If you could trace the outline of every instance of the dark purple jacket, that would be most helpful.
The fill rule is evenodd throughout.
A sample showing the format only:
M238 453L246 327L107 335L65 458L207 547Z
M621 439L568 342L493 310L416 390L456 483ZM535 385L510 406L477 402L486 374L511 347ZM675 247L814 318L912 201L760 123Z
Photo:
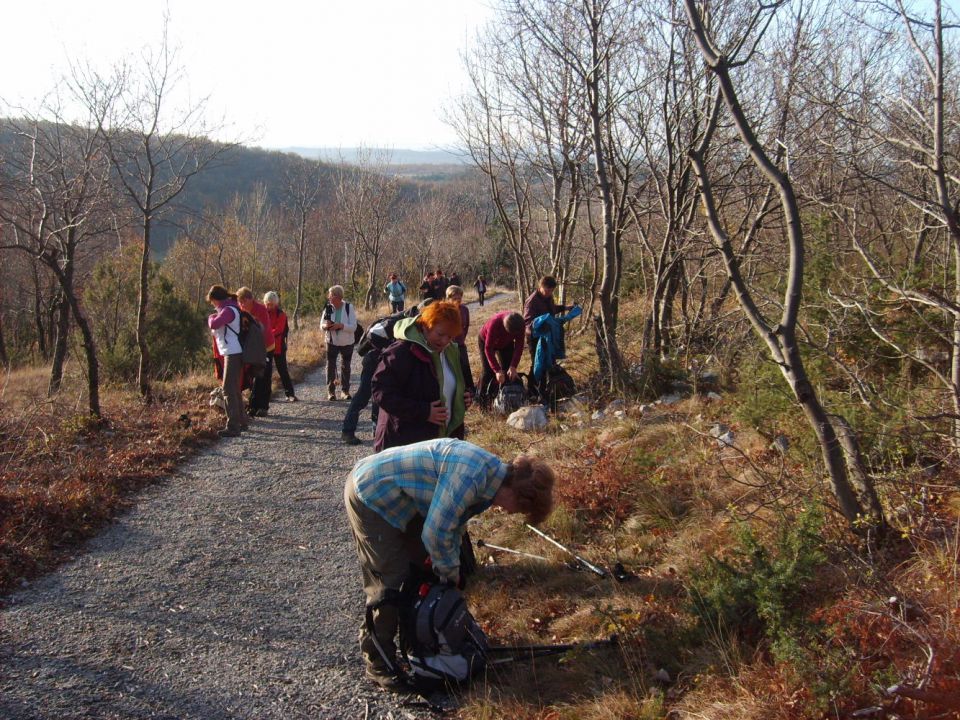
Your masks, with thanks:
M547 313L554 315L561 312L565 312L568 308L565 306L555 304L552 297L547 297L543 295L537 289L526 299L524 307L524 319L526 327L526 334L529 338L532 332L531 328L533 321L540 316Z
M374 452L388 448L443 437L443 429L428 421L431 404L440 398L440 388L434 362L426 350L415 343L405 340L398 340L383 351L372 379L372 397L379 407L379 416L374 441ZM474 391L469 365L465 366L461 363L465 387L470 393ZM462 423L454 429L446 436L460 439L464 439L464 427Z

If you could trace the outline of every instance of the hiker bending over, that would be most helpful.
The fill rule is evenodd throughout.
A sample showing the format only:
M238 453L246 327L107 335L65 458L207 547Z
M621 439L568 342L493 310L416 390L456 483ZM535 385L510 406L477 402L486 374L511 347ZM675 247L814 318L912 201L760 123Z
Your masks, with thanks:
M396 635L398 623L398 595L411 563L420 568L429 556L434 574L443 582L460 583L459 551L467 520L494 505L509 513L523 513L532 525L543 521L551 511L554 476L550 467L540 460L520 455L509 464L483 449L465 441L445 438L396 447L362 459L355 465L345 484L344 499L360 562L367 606L371 614L373 633L364 624L359 638L368 678L389 689L400 684L389 668L396 665Z
M500 388L507 380L514 381L518 379L518 369L524 346L524 320L520 314L512 311L502 311L489 318L478 333L478 344L482 367L482 374L479 389L479 401L482 407L487 407L497 394Z

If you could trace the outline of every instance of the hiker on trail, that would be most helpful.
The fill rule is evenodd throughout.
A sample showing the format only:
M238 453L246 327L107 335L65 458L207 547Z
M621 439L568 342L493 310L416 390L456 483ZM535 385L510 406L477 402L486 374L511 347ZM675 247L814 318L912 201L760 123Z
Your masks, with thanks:
M531 368L531 376L533 371L533 367L536 351L537 340L532 337L532 324L535 319L544 314L554 315L570 310L568 306L556 304L553 299L554 292L558 285L555 277L547 275L542 277L536 290L525 300L523 316L528 347L530 352Z
M442 269L437 268L431 286L432 297L436 300L444 300L446 289L450 284L447 278L445 277Z
M395 341L393 329L397 322L405 317L415 317L425 307L434 301L428 299L404 312L392 314L373 323L366 331L357 346L357 352L362 354L361 369L358 387L351 401L343 421L341 439L346 445L359 445L363 442L355 435L359 421L360 414L371 400L373 375L379 363L382 352ZM379 417L379 405L374 401L371 405L371 420L375 428Z
M248 409L250 417L264 417L268 415L272 384L273 351L275 347L275 335L273 330L269 313L265 305L256 300L251 289L242 287L237 290L236 294L240 308L254 317L262 329L266 352L266 363L262 374L253 380Z
M478 343L482 366L482 374L479 389L478 401L482 407L487 407L499 391L499 387L507 381L514 381L518 379L518 369L524 345L524 319L519 313L507 310L496 314L487 320L479 332Z
M461 539L469 519L495 505L508 513L523 513L530 524L539 524L551 513L554 473L545 462L519 454L510 464L481 448L461 440L437 439L394 448L359 460L347 478L343 498L362 570L364 590L373 633L363 624L359 642L368 678L385 688L398 689L401 685L384 656L396 667L396 637L399 615L398 598L401 585L408 575L411 563L420 568L429 556L433 573L443 582L460 583L459 554Z
M389 281L385 287L385 292L388 296L391 306L391 312L394 313L403 311L404 307L406 288L404 284L399 280L397 273L392 273L389 277Z
M446 291L446 297L447 301L454 303L459 309L461 321L462 332L453 340L459 347L461 355L461 363L465 366L469 367L469 358L466 343L466 338L470 325L470 313L468 308L463 302L463 288L457 285L449 285Z
M433 294L434 290L434 274L432 271L427 273L424 277L423 283L419 287L421 295L421 300L431 299L435 299Z
M288 402L296 402L297 400L287 364L287 342L289 331L287 316L281 308L279 295L272 290L264 294L263 301L268 311L273 330L275 343L273 354L274 362Z
M455 272L450 275L448 287L454 285L461 286L461 278L458 272Z
M462 363L460 350L452 340L462 332L459 310L455 304L446 302L433 302L416 317L398 321L393 328L395 342L383 351L372 381L373 399L380 407L374 446L375 451L439 437L463 438L465 412L472 405L474 388L469 366Z
M479 306L484 307L485 295L487 291L487 285L483 275L478 275L477 279L474 285L476 291L478 295Z
M249 425L242 406L241 387L243 368L243 350L239 341L240 323L240 309L235 296L219 285L214 285L209 290L206 299L216 310L209 316L208 323L219 353L223 359L222 388L225 400L227 424L225 428L218 432L221 437L238 437L242 430L248 429Z
M326 348L327 350L326 377L329 401L335 401L337 397L335 392L337 376L336 360L340 357L340 378L341 398L351 400L350 387L351 362L355 340L355 332L357 325L356 311L352 305L344 300L344 291L342 286L336 285L329 288L327 297L328 301L322 312L321 329L325 331Z

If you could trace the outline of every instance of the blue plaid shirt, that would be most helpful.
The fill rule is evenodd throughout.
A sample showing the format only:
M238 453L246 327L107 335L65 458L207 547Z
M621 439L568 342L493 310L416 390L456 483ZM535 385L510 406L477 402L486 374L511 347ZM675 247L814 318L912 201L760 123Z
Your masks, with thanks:
M443 438L392 448L362 459L356 463L351 474L358 498L400 531L418 514L424 518L422 541L432 560L434 570L440 578L456 581L458 575L460 542L467 520L489 507L507 472L507 464L494 455L470 443L460 440Z

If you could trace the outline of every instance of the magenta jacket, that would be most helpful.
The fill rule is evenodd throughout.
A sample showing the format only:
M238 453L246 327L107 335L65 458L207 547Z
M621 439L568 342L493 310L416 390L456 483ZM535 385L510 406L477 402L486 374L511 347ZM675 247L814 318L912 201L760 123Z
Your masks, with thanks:
M510 334L504 326L504 318L514 311L507 310L496 314L486 321L479 333L479 340L484 344L484 353L491 368L495 373L503 370L496 356L496 351L513 347L513 356L511 365L515 368L519 366L523 350L525 334L523 330L518 334Z

